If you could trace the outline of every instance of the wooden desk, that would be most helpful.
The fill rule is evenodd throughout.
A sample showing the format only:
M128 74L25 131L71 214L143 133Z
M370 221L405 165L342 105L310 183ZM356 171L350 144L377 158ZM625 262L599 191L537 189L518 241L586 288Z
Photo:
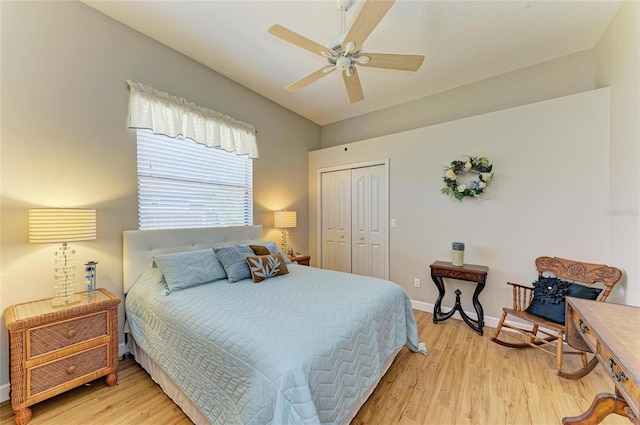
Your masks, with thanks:
M457 310L465 322L470 327L481 335L483 335L483 309L478 299L478 296L485 286L488 267L484 266L466 264L462 266L453 266L451 262L437 261L430 265L431 271L431 277L439 292L439 296L434 306L433 323L448 320ZM472 319L463 311L460 301L461 290L455 289L456 300L453 308L448 313L443 313L441 309L441 302L445 294L445 287L442 278L450 278L460 280L468 281L476 283L476 288L473 295L472 301L477 314L477 320Z
M574 348L592 352L608 372L615 385L615 394L601 393L596 396L590 408L580 416L563 418L563 424L578 424L591 425L600 423L605 417L612 413L628 417L633 424L640 425L640 340L639 336L640 308L623 305L572 298L567 298L566 309L566 324L567 342Z

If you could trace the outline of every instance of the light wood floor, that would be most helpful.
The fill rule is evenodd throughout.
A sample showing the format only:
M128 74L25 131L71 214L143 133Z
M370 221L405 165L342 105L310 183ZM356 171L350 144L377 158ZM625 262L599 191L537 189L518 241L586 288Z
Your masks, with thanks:
M428 356L423 356L403 349L372 395L353 421L352 425L431 424L435 425L458 424L498 425L503 424L560 424L563 417L578 415L588 408L597 392L613 392L613 384L600 365L589 375L577 381L569 381L553 375L554 358L534 349L512 350L490 342L494 330L485 326L485 336L479 336L461 321L452 319L434 326L431 313L415 311L421 341L427 342ZM103 424L162 425L192 424L189 420L132 359L128 358L120 363L118 384L114 387L106 387L102 378L89 385L78 388L33 406L32 425L99 425ZM8 401L0 404L0 425L13 424L13 415ZM626 418L610 415L602 424L631 424ZM578 359L568 355L567 364L578 367Z

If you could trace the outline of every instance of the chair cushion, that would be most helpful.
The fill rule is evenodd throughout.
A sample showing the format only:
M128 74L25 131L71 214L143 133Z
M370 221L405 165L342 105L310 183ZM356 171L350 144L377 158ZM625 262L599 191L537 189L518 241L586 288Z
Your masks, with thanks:
M544 318L560 324L565 324L565 298L570 297L596 300L602 289L590 287L578 284L567 282L557 278L549 277L541 277L535 282L533 282L534 290L534 296L532 302L526 310L527 312Z

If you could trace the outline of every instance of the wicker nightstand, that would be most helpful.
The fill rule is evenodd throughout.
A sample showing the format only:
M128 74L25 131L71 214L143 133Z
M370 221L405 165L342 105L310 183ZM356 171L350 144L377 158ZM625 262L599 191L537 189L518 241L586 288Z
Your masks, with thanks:
M288 257L292 262L296 262L300 265L309 266L310 264L310 257L309 255L299 254L291 254L293 255L288 255Z
M4 313L5 324L9 331L10 357L11 402L15 415L16 425L26 425L31 420L31 410L27 407L93 380L106 375L107 386L116 385L119 358L118 353L118 314L117 310L120 299L103 289L98 289L91 295L81 293L81 302L67 307L52 307L50 299L9 306Z

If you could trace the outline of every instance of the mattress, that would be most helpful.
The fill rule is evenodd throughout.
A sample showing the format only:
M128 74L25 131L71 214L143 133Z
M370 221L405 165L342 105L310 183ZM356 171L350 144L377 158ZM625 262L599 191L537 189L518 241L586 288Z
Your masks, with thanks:
M257 284L248 279L233 283L222 280L168 293L159 270L151 266L130 289L125 302L128 324L137 344L184 393L212 424L312 424L348 422L378 382L398 350L405 346L414 351L427 352L418 340L417 329L409 298L401 287L389 281L291 264L288 274L271 278Z

